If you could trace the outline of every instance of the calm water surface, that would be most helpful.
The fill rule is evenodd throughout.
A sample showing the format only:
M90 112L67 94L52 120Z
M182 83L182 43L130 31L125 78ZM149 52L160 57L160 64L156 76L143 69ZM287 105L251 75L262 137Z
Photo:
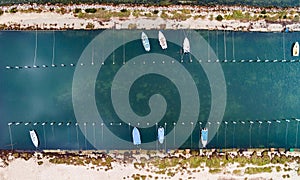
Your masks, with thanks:
M77 120L81 125L84 121L76 119L74 112L72 98L72 86L75 68L85 68L92 70L94 66L99 65L99 59L92 58L82 65L77 63L85 49L91 41L103 31L97 31L0 31L0 40L0 149L11 149L11 137L14 149L34 149L28 133L29 129L35 129L40 139L40 149L94 149L93 144L98 144L104 149L125 149L136 148L132 145L128 147L119 147L117 143L112 142L108 144L103 142L109 141L109 131L125 141L131 141L131 132L134 125L123 122L117 114L111 101L111 86L117 72L133 58L146 53L143 48L139 39L130 41L121 46L111 48L116 50L108 56L98 73L95 85L95 100L97 108L104 122L102 125L97 119L93 119L94 124L88 123L80 128L76 124ZM217 31L197 31L210 45L198 51L207 54L215 53L219 62L209 56L205 59L201 59L202 63L217 63L221 65L226 82L226 109L222 120L218 121L219 129L207 147L244 147L299 147L298 122L295 118L300 117L299 109L300 105L300 60L291 56L291 48L295 40L300 40L300 32L286 33L231 32ZM164 97L167 104L166 112L162 119L157 120L158 124L141 129L142 142L151 142L156 140L156 130L158 126L164 126L168 135L175 127L174 136L188 126L191 135L181 147L199 148L200 127L205 125L209 128L217 125L214 123L208 124L207 120L212 106L212 99L210 83L206 74L199 62L191 55L192 63L187 56L181 56L181 47L174 43L169 42L167 51L162 51L156 39L150 37L151 53L158 53L166 55L179 62L191 75L199 92L200 106L198 119L196 124L191 124L188 118L184 124L175 124L180 114L181 104L180 93L172 81L163 76L155 74L147 74L137 79L130 88L129 101L132 109L138 116L144 116L150 113L149 98L154 94L160 94ZM174 148L176 138L169 138L166 145L156 146L152 148ZM91 52L92 57L104 58L96 43ZM178 31L176 36L170 37L181 39L186 35L192 40L190 31ZM126 37L129 31L115 31L115 36ZM102 42L104 46L115 43L114 37L110 37L111 42ZM87 81L82 83L83 87L91 82ZM85 139L84 133L90 136L89 140ZM150 34L157 31L144 31ZM14 122L11 126L7 126L9 122ZM57 67L50 67L53 62ZM168 40L168 32L164 31ZM280 62L283 58L287 62ZM15 122L22 122L18 126ZM179 73L177 78L182 78ZM34 64L39 68L33 68ZM80 94L84 97L88 94Z

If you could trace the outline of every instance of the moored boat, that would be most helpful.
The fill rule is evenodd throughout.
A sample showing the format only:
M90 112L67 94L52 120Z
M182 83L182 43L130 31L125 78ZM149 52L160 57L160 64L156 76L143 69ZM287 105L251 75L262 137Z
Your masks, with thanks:
M293 56L299 56L299 43L297 42L295 42L293 46L292 53Z
M142 43L144 47L145 51L149 52L150 50L150 45L148 37L144 32L142 32L141 37Z
M136 145L140 145L141 143L140 133L139 130L135 127L134 127L132 132L133 144Z
M31 139L35 147L37 148L39 144L39 141L36 133L35 130L31 130L29 131Z
M160 144L163 144L164 140L164 129L165 128L162 127L158 128L158 140Z
M189 53L190 51L190 43L187 37L186 36L183 42L183 52L185 53Z
M167 49L167 43L166 39L164 35L161 31L159 31L158 36L159 42L162 49Z
M205 128L201 130L201 141L203 148L205 148L207 144L208 140L208 130L209 129Z

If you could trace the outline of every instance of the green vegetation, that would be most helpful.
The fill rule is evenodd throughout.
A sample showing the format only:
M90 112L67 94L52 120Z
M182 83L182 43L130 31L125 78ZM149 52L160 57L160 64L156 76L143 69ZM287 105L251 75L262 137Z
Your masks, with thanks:
M161 16L159 16L163 19L168 19L169 17L167 13L165 12L167 11L162 11Z
M217 21L222 21L223 20L223 16L222 15L218 15L216 18Z
M272 168L270 167L247 167L245 170L245 174L251 174L266 173L270 173L272 172Z
M221 173L222 171L222 169L209 169L209 173L216 174L217 173Z
M86 26L86 29L94 29L94 24L89 22Z
M89 8L85 9L85 12L88 13L96 13L97 11L97 9L93 8Z
M234 171L233 169L233 174L237 175L241 175L242 173L243 172L239 169L235 169Z
M82 12L78 10L76 14L74 11L75 15L76 16L80 18L91 19L92 19L96 18L104 20L108 20L113 17L117 17L122 18L129 17L130 13L130 11L123 9L119 12L115 12L102 9L96 9L94 8L90 9L86 9L84 14Z
M276 166L276 172L280 172L281 171L281 167L280 166Z
M14 13L18 12L17 8L15 7L11 8L9 11L10 13Z
M3 10L0 9L0 16L4 13Z
M290 178L290 175L289 174L285 174L281 176L284 178Z
M272 6L285 7L297 6L299 2L298 1L280 0L270 0L266 1L258 0L252 1L254 0L203 0L199 1L193 0L188 1L176 0L159 0L161 1L153 0L147 0L149 1L141 0L87 0L83 1L75 0L54 0L48 1L32 0L28 1L20 0L1 0L0 3L3 4L15 4L27 2L36 3L44 3L48 2L53 4L60 3L64 4L77 3L100 3L127 4L143 4L147 3L149 5L159 5L164 6L178 4L202 5L210 5L208 6L217 5L244 5L259 6L268 7Z

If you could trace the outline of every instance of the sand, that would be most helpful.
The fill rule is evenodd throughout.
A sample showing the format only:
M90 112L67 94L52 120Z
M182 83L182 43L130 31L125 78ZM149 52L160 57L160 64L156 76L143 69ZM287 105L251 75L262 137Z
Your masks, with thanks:
M133 179L133 177L139 177L144 176L148 179L155 179L156 176L159 179L206 179L210 180L221 179L246 179L244 178L253 179L283 179L283 175L289 175L291 179L299 179L296 169L300 166L295 162L289 163L289 165L285 166L281 164L273 164L262 166L264 167L271 166L273 170L272 173L263 173L251 175L245 174L244 175L243 170L248 167L257 167L253 165L247 165L244 167L239 167L238 163L231 164L223 168L221 173L211 174L208 167L188 168L175 172L174 176L170 176L166 174L161 174L155 173L158 169L152 166L151 167L147 166L143 168L135 168L133 164L135 162L140 162L140 157L148 157L144 154L134 155L136 160L131 163L127 163L119 160L112 163L112 169L106 171L104 167L98 166L96 167L92 165L80 166L61 164L52 164L45 156L40 160L37 159L36 153L33 157L26 161L23 159L10 157L9 165L4 167L0 167L0 180L12 180L16 179L29 180L36 179L40 180L65 179L70 179L74 180L78 179L113 179L111 180L120 179ZM238 175L234 174L232 170L242 169L242 173ZM276 165L281 167L281 171L277 172L275 169ZM299 152L291 154L293 156L300 156ZM38 161L43 161L43 165L38 165ZM291 168L287 172L283 168ZM166 155L160 154L161 158ZM252 152L245 152L245 156L248 153ZM111 154L112 158L115 155Z
M281 22L267 22L264 20L242 22L238 20L227 20L217 21L215 18L219 15L224 16L231 13L235 10L244 9L241 7L223 7L223 9L230 9L227 11L222 11L222 7L197 7L185 6L157 7L131 6L119 5L121 6L103 5L76 5L62 6L69 11L65 15L55 11L61 7L57 6L50 7L56 10L51 12L49 7L43 7L36 5L21 5L16 7L20 10L16 13L12 13L6 12L12 7L1 7L4 12L4 14L0 16L0 24L10 27L5 29L35 29L35 28L48 30L51 29L87 29L87 24L93 24L93 29L105 29L109 28L126 29L134 27L136 29L205 29L245 31L251 31L274 32L283 31L283 29L287 27L292 31L300 31L300 22L283 21ZM73 11L76 8L80 8L84 9L89 8L103 8L111 11L118 12L122 9L125 8L131 11L131 15L127 18L120 19L116 17L106 21L99 19L82 19L74 16ZM162 19L160 16L163 10L167 12L176 11L180 11L183 9L195 9L190 14L191 17L185 20ZM136 17L132 14L134 10L139 10L146 13L153 12L154 9L159 10L158 17L150 17L142 16ZM39 9L43 9L43 11L39 13L35 12L21 12L20 9L29 9L27 8ZM262 11L258 8L248 8L249 12ZM193 18L196 16L200 16L201 14L202 18ZM268 11L278 11L277 9L273 10L271 9ZM290 9L295 11L298 9Z

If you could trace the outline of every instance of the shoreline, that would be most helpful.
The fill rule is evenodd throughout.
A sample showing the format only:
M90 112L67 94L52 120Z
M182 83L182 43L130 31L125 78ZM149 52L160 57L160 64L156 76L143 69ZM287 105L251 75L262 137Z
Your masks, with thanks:
M267 8L244 6L215 6L211 7L199 6L191 6L175 5L167 7L135 5L118 5L94 4L90 5L86 4L76 5L55 5L21 4L23 5L0 6L0 30L86 30L109 29L139 29L143 30L160 29L174 29L217 30L236 31L281 32L287 29L290 31L300 31L300 8Z
M243 179L247 178L252 179L273 179L284 178L297 179L300 175L300 153L299 149L293 152L283 152L279 149L250 149L247 151L242 151L235 149L225 149L223 153L212 149L210 150L198 151L186 149L187 150L179 150L168 153L164 153L153 151L142 150L126 151L119 151L115 150L108 153L100 151L77 151L47 150L40 152L34 152L0 151L1 156L0 161L0 179L17 179L21 177L28 179L38 177L45 179L51 179L55 178L62 179L98 178L105 179L178 179L182 178L195 179L201 179L204 177L207 179Z

